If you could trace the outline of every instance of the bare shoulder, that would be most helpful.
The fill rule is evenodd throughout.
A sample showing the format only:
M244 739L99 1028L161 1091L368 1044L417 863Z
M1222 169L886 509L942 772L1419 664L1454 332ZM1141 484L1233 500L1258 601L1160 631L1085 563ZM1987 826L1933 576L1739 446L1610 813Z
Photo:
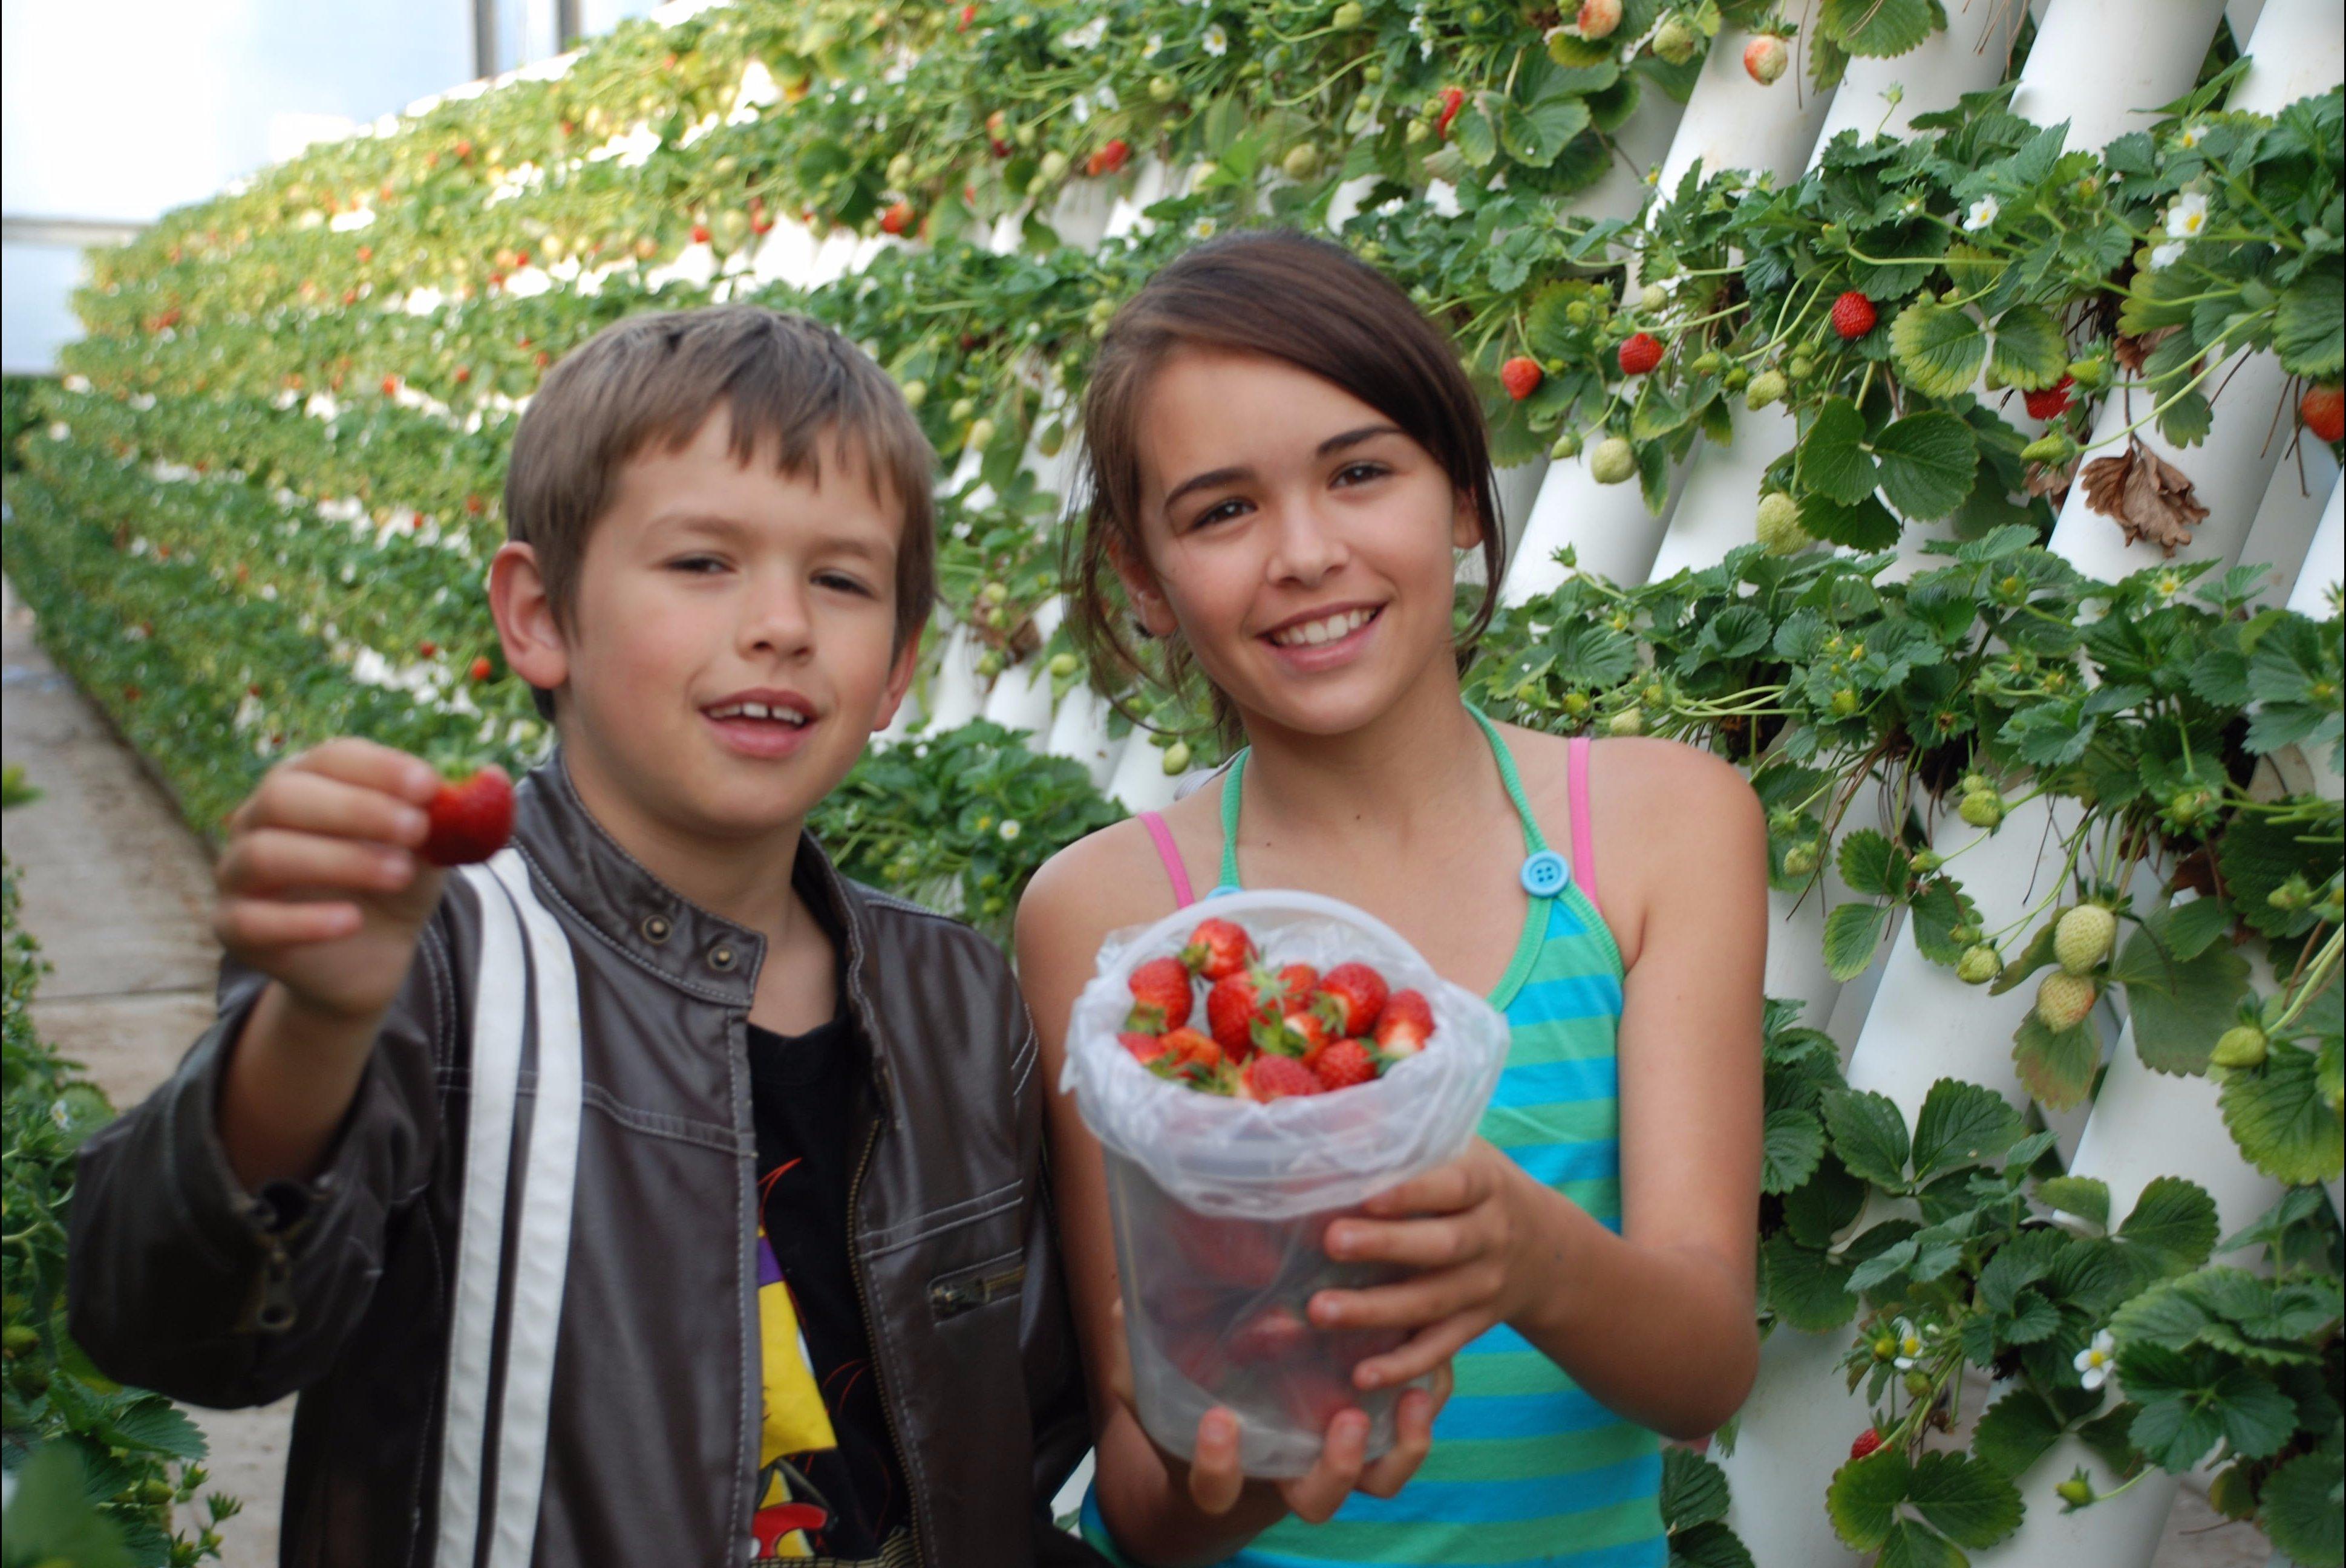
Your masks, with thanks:
M1590 769L1594 812L1618 829L1645 830L1674 840L1708 845L1760 833L1764 817L1749 780L1730 763L1704 748L1671 740L1645 738L1611 738L1592 747Z
M1021 899L1015 920L1016 949L1023 979L1054 988L1062 974L1088 975L1102 939L1118 929L1156 920L1171 910L1173 900L1166 872L1149 836L1138 819L1128 819L1095 832L1058 851L1035 872Z

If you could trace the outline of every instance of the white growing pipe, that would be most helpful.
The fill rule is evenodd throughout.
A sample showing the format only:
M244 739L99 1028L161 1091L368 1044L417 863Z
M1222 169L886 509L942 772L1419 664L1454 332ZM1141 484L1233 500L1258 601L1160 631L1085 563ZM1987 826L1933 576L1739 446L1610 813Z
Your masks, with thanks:
M2052 0L2025 63L2012 103L2014 112L2040 125L2069 122L2068 147L2096 151L2118 136L2155 123L2154 107L2188 92L2218 27L2223 0Z
M1767 467L1794 445L1797 427L1793 415L1780 403L1754 412L1738 403L1730 409L1735 440L1726 447L1699 449L1652 563L1649 578L1658 582L1681 570L1702 570L1719 563L1730 549L1754 540L1761 477Z
M1809 166L1813 168L1830 142L1844 130L1857 130L1862 140L1879 135L1906 138L1915 116L1952 109L1963 95L1989 89L2003 80L2023 10L2009 0L1957 0L1948 6L1949 25L1904 55L1889 57L1854 56L1849 61L1818 134ZM1892 105L1886 96L1894 86L1901 100Z
M2065 1435L2017 1480L2025 1510L2019 1530L1997 1545L1970 1553L1972 1568L2112 1568L2150 1563L2160 1543L2181 1479L2154 1466L2127 1491L2069 1512L2055 1489L2083 1466L2097 1495L2117 1492L2121 1481L2079 1439ZM1988 1394L1990 1402L2002 1390Z
M1085 683L1071 687L1060 703L1044 747L1050 754L1083 763L1095 787L1104 789L1109 782L1122 741L1111 738L1108 724L1110 710L1109 702Z
M985 698L984 681L975 669L978 655L974 638L966 626L955 626L948 637L925 702L929 717L928 733L938 734L964 726L979 716Z
M2331 602L2346 572L2346 483L2332 485L2331 494L2285 603L2288 609L2317 620L2325 620L2332 616Z
M1851 1340L1851 1330L1809 1335L1779 1325L1762 1343L1755 1385L1739 1413L1733 1451L1718 1457L1729 1482L1730 1500L1727 1521L1763 1568L1855 1568L1859 1559L1838 1542L1826 1506L1826 1491L1832 1472L1847 1457L1851 1443L1872 1424L1871 1407L1862 1392L1847 1390L1841 1362Z
M2287 605L2304 565L2318 558L2310 554L2321 520L2337 506L2339 469L2327 446L2307 439L2301 445L2299 462L2285 457L2278 463L2239 557L2239 565L2270 567L2259 586L2256 602L2261 606Z
M1128 738L1107 786L1107 792L1133 813L1161 809L1175 800L1177 778L1167 773L1163 765L1166 750L1149 744L1145 732L1136 730Z

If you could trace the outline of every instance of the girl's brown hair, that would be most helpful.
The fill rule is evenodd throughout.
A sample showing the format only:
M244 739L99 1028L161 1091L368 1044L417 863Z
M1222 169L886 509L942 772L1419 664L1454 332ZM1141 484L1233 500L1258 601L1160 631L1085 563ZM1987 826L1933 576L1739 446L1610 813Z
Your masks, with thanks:
M1074 635L1086 652L1096 688L1116 691L1133 677L1184 691L1197 673L1190 654L1175 640L1152 665L1137 648L1115 572L1117 561L1140 562L1139 412L1153 374L1178 350L1198 348L1249 353L1285 361L1341 389L1386 417L1430 454L1476 511L1485 576L1484 595L1456 649L1462 673L1494 608L1505 552L1479 401L1450 342L1392 281L1333 243L1283 230L1255 230L1209 241L1163 268L1118 311L1105 337L1082 407L1085 457L1074 527L1066 537L1063 567ZM1236 738L1236 717L1219 690L1209 692L1216 726L1226 741Z

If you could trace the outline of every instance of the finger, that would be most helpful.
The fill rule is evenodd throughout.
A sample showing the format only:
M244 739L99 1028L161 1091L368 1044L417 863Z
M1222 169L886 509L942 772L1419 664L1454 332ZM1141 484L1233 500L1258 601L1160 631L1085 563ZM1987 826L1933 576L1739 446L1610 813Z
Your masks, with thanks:
M1291 1512L1310 1522L1321 1523L1331 1517L1355 1486L1363 1464L1370 1421L1365 1413L1354 1408L1339 1411L1330 1421L1319 1458L1306 1476L1282 1483L1282 1493Z
M413 881L418 862L409 850L398 847L265 827L239 836L222 854L215 876L221 892L232 897L265 897L296 891L380 894L400 891Z
M1465 1310L1432 1325L1393 1350L1362 1360L1352 1369L1355 1386L1364 1391L1406 1383L1446 1364L1461 1349L1492 1327L1496 1319L1486 1310Z
M1394 1448L1363 1468L1357 1490L1387 1499L1396 1494L1424 1461L1431 1449L1433 1417L1438 1404L1427 1390L1405 1390L1396 1406Z
M1123 1306L1120 1296L1111 1299L1112 1331L1110 1348L1110 1365L1106 1380L1110 1395L1132 1410L1137 1420L1137 1400L1127 1339L1125 1331Z
M1416 1269L1433 1269L1457 1267L1491 1250L1494 1239L1488 1226L1471 1217L1476 1211L1469 1210L1466 1215L1407 1220L1375 1220L1353 1218L1331 1222L1322 1240L1327 1256L1336 1260L1388 1262Z
M1504 1270L1494 1257L1485 1255L1456 1267L1423 1272L1390 1284L1359 1288L1330 1288L1315 1291L1306 1305L1311 1325L1324 1331L1377 1329L1415 1329L1461 1311L1487 1305L1497 1299L1504 1282Z
M1440 1214L1454 1212L1480 1201L1484 1183L1479 1166L1462 1157L1371 1197L1362 1207L1371 1216L1383 1217L1417 1214Z
M291 902L238 899L222 901L214 911L214 933L224 948L246 954L260 950L337 940L357 933L362 923L362 913L355 904L345 901Z
M427 805L442 781L432 766L405 752L351 736L325 741L297 758L290 766L390 794L416 805Z
M1239 1468L1239 1428L1237 1417L1225 1408L1214 1407L1200 1417L1188 1476L1191 1499L1203 1512L1218 1515L1226 1512L1236 1504L1243 1487L1243 1477Z
M241 832L273 828L413 847L422 845L429 832L427 812L398 796L372 787L346 782L321 773L298 769L272 773L240 810L234 826Z

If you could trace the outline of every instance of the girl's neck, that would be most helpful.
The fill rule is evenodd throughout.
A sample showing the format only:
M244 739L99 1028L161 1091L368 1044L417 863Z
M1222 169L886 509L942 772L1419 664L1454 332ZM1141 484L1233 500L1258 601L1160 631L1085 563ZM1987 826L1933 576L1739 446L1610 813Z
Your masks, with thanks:
M1399 834L1425 824L1427 811L1471 803L1486 790L1495 772L1489 745L1461 696L1454 672L1446 654L1391 708L1360 728L1334 737L1287 728L1257 716L1249 716L1247 729L1251 749L1242 781L1255 821L1341 828L1349 838L1363 830Z

